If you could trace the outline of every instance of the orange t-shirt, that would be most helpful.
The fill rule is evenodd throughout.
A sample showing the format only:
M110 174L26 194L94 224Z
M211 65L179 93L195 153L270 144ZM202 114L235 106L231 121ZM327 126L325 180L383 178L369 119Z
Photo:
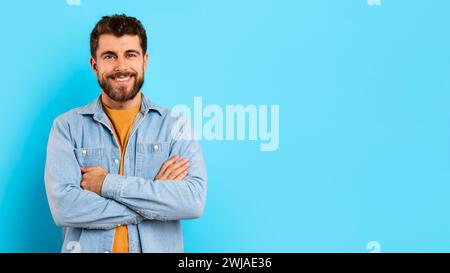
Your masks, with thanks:
M103 108L108 117L109 117L113 127L115 135L120 147L121 155L119 171L120 175L123 175L124 157L124 153L128 140L129 135L131 132L131 128L135 117L140 110L140 106L135 108L125 109L112 109L103 104ZM113 243L112 253L128 253L129 251L128 230L126 225L123 225L116 228Z

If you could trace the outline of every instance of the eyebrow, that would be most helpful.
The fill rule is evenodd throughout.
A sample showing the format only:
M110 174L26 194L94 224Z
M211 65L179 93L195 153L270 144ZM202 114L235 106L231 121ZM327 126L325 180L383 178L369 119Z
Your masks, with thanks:
M135 54L140 55L140 52L136 50L128 50L124 53L137 53Z
M115 52L111 51L106 51L102 53L101 53L100 57L102 57L109 54L116 56L118 55ZM140 52L136 50L130 49L124 52L127 54L128 53L134 53L138 55L140 55Z
M114 55L116 56L117 54L115 52L111 51L108 51L101 53L100 57L102 57L109 54Z

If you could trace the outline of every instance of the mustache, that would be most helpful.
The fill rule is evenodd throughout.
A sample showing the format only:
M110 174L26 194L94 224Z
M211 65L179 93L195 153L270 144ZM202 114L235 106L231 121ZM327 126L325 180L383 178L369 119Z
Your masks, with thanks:
M116 73L112 73L108 75L107 74L107 78L125 77L132 76L136 76L136 73L134 72L114 72Z

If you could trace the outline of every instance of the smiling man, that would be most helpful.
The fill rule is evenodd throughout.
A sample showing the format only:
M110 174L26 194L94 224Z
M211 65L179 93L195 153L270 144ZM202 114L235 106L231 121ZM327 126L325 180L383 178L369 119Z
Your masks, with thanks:
M57 225L63 227L63 241L62 252L184 252L181 220L197 218L203 214L206 200L206 170L200 146L190 134L192 130L182 118L150 101L141 91L148 60L146 31L136 18L123 15L104 16L93 29L90 40L91 54L90 64L102 90L97 99L86 106L73 109L59 116L54 121L49 136L45 169L45 186L52 215Z

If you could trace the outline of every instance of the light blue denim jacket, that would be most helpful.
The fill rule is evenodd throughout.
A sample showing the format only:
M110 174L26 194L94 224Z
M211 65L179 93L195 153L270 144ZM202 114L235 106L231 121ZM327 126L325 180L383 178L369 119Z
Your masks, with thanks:
M200 146L191 136L192 131L186 120L154 104L141 93L142 97L141 109L134 121L125 151L124 176L119 175L120 151L109 120L102 107L101 95L93 102L83 107L73 109L59 116L54 120L49 136L45 169L45 186L50 209L56 225L63 227L63 241L62 252L111 252L115 229L119 225L127 225L129 236L129 252L184 252L182 229L180 220L197 218L202 215L205 207L207 186L205 165ZM188 177L183 180L153 180L161 166L166 160L175 155L188 158L190 163ZM80 188L82 175L79 167L100 166L108 172L100 195Z

